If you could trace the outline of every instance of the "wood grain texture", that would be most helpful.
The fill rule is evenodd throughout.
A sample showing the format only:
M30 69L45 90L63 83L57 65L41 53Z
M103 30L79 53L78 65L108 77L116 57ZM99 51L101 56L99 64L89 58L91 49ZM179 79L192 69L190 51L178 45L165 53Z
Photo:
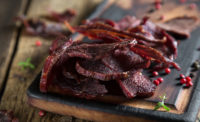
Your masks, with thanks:
M58 102L47 101L39 99L36 99L28 98L28 102L35 107L42 108L47 111L50 111L54 113L58 113L62 115L70 115L83 119L96 121L105 122L148 122L155 122L152 120L150 120L143 118L135 116L131 116L127 117L127 116L113 114L109 113L101 112L93 110L83 109L85 108L80 108L73 106L62 104L56 103ZM105 118L106 116L106 120Z
M8 78L7 84L1 102L0 109L4 109L13 110L15 115L15 116L19 118L20 122L33 122L46 121L57 122L76 121L80 121L68 116L66 116L57 115L49 113L44 117L39 117L38 112L39 110L28 105L27 102L26 91L31 82L39 72L41 70L43 62L45 58L48 54L48 50L51 43L51 40L46 40L42 38L29 36L27 35L23 32L21 36L20 34L18 49L16 53L16 55L12 64L10 74ZM47 0L49 1L43 0L33 0L31 3L28 13L28 17L38 17L47 14L47 9L50 8L57 11L62 11L66 9L67 8L72 8L76 10L78 14L77 16L73 22L73 24L75 24L79 23L81 19L85 18L101 1L102 0ZM36 70L22 70L18 65L19 61L24 61L29 57L31 57L32 61L31 62L36 66ZM42 46L40 47L35 46L35 42L36 40L40 40L42 42ZM4 23L6 23L5 20Z
M0 89L1 91L4 80L6 76L7 71L10 60L13 52L16 41L17 33L17 28L15 28L15 24L13 22L15 16L23 12L26 1L24 0L13 1L11 0L0 0L1 5L0 10ZM13 9L10 9L11 8Z

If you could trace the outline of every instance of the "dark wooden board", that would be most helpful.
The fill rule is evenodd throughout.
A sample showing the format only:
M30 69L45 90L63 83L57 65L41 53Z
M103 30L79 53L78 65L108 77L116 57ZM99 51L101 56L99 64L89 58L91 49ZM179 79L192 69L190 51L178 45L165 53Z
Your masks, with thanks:
M131 116L134 118L137 116L140 117L146 117L150 119L157 119L179 121L195 121L199 106L199 100L198 96L200 95L200 89L198 88L200 84L198 81L200 77L197 77L199 73L195 72L195 76L193 80L194 84L194 88L187 89L177 83L180 83L178 79L180 72L188 76L191 70L191 65L195 60L199 59L200 53L196 50L200 45L200 28L198 28L191 33L191 38L181 41L178 50L179 54L177 59L175 61L181 66L182 70L179 72L173 69L171 75L163 75L164 81L157 89L154 96L146 99L141 99L125 100L121 97L115 99L121 100L119 104L111 104L107 103L76 98L47 93L47 94L40 93L38 86L39 86L39 77L35 80L28 90L29 103L37 107L42 108L49 111L56 112L62 114L66 114L58 111L60 110L47 109L47 107L37 104L36 104L38 100L50 102L45 105L50 104L53 102L63 104L62 106L76 106L78 110L82 108L89 110L93 110L101 112L113 114L117 116L118 115L126 116L127 118ZM147 11L152 8L147 7L142 10L140 9L145 6L145 4L141 4L136 1L128 8L120 6L120 4L112 4L104 10L100 17L114 20L118 20L124 16L128 14L129 15L140 15L139 18L143 17ZM162 94L166 94L168 99L166 100L166 104L170 106L173 109L169 112L155 111L152 110L155 104L155 103L159 101L159 96L164 95ZM87 116L82 116L74 114L74 116L79 117L86 119L92 119L92 114ZM176 9L181 9L181 7L175 7L174 10L174 16L177 16ZM102 4L95 12L99 13L103 7L102 8ZM174 2L174 6L177 6L178 2ZM77 34L73 37L81 38ZM104 98L97 99L103 101L106 99ZM116 97L118 96L111 96L111 99ZM92 17L93 17L98 14L93 14ZM200 2L197 3L199 6ZM167 10L170 12L172 10ZM151 21L156 21L155 19ZM168 5L171 6L171 4Z

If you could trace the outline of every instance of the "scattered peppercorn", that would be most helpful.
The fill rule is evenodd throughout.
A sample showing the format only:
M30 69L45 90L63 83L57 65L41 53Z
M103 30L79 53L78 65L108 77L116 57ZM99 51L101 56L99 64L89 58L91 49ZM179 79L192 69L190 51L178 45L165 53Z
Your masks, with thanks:
M154 71L153 74L153 76L158 76L160 74L156 71Z
M193 83L191 82L189 82L185 85L188 87L194 86L193 85Z
M194 9L198 6L194 3L192 3L188 6L192 9Z
M161 4L160 3L156 3L155 6L155 7L158 11L161 7Z
M161 83L165 80L161 77L160 77L156 80L160 81L158 82Z
M40 110L38 114L39 114L40 117L42 117L46 114L45 113L43 110Z
M185 75L181 74L180 73L180 77L181 79L185 78Z
M169 68L165 68L165 73L167 74L171 73L171 69Z
M161 83L157 80L154 80L154 84L157 86Z
M181 4L182 3L185 3L187 1L185 0L179 0Z
M41 41L37 40L35 43L36 46L41 46L42 45Z
M181 84L185 84L186 83L186 79L184 78L183 77L180 81Z
M191 77L189 76L186 77L186 82L188 83L192 81Z

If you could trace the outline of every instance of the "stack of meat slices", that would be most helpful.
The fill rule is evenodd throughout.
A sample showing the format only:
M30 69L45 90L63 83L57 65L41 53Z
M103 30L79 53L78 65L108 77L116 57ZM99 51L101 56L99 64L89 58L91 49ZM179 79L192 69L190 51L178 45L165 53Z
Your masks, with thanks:
M59 44L59 40L54 41L50 49L50 54L47 58L43 69L40 84L40 92L55 92L61 94L90 99L107 94L111 94L117 91L119 94L123 94L128 98L132 98L138 96L147 97L152 96L156 88L156 87L148 77L142 74L142 69L149 69L150 64L154 62L153 70L160 70L167 67L172 66L179 70L179 66L173 61L177 55L177 41L163 29L155 25L146 18L139 20L133 17L126 17L118 22L102 19L96 19L84 22L86 23L77 27L69 27L74 31L78 32L92 39L99 40L98 42L94 41L88 43L80 41L74 41L70 39L65 39L65 44Z

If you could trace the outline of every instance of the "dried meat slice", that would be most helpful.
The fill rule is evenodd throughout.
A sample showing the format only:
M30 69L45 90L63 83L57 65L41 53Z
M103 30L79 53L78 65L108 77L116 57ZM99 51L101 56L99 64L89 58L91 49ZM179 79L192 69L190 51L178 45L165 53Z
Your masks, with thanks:
M57 93L64 95L74 96L82 98L91 99L97 96L99 96L103 95L108 92L106 88L105 89L105 85L101 84L100 83L98 80L90 78L82 77L81 82L77 82L77 81L73 79L69 79L64 76L61 74L56 76L56 80L55 80L50 84L48 88L48 92L52 92Z
M41 36L47 38L64 37L70 34L70 32L65 29L61 24L56 24L48 23L48 24L38 19L27 19L23 16L18 16L20 17L16 17L16 20L18 20L22 23L24 24L25 28L27 33L34 36Z
M50 10L48 11L50 15L44 17L50 20L52 20L58 22L71 21L75 16L76 15L76 11L72 9L68 9L66 10L61 13L55 12L57 11Z
M77 60L76 67L76 71L80 74L84 76L89 77L100 80L105 81L107 81L119 79L123 79L128 77L128 72L119 72L111 70L110 68L103 64L100 60L96 61L90 61L84 60L86 61L80 61L78 62Z
M157 24L157 25L165 30L176 38L183 39L190 37L190 33L195 27L196 29L196 27L199 22L198 23L198 18L194 16L183 16L181 17L177 17L167 21L165 23L161 23Z
M137 70L138 71L131 71L130 76L130 77L124 80L117 80L117 81L121 88L124 94L127 98L133 98L137 96L146 97L152 96L153 95L156 88L154 84L150 81L150 79L142 74L141 71Z
M43 92L47 92L47 88L48 86L53 80L55 76L54 70L56 72L57 70L59 71L60 69L56 69L63 66L69 59L74 58L85 59L94 61L100 59L111 52L116 48L127 46L130 42L124 42L108 44L87 44L75 43L71 41L67 41L62 47L54 52L49 56L47 58L43 69L41 78L40 83L40 90ZM74 67L75 69L75 66Z
M106 66L115 71L118 71L123 72L128 71L134 68L134 69L141 68L139 69L144 68L148 68L150 64L150 61L148 60L146 60L139 55L130 50L129 48L125 47L123 48L119 48L115 50L114 51L113 53L103 58L102 61Z

